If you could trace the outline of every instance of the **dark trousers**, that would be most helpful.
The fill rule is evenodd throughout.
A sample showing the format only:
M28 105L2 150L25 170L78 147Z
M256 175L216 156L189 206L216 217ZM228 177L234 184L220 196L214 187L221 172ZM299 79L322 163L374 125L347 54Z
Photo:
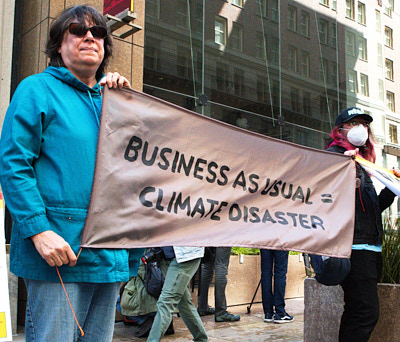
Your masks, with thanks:
M287 251L260 249L261 257L261 275L262 299L264 314L273 313L275 307L275 312L281 316L285 315L285 300L286 278L289 252Z
M200 288L200 294L198 300L198 310L204 312L208 309L208 295L209 287L214 273L215 271L215 283L214 287L215 307L215 317L225 313L227 309L227 305L225 291L227 283L227 277L230 258L231 251L231 247L216 247L215 256L215 260L205 263L201 273Z
M345 304L340 326L339 337L339 342L367 342L372 332L378 321L379 315L379 302L377 290L377 284L380 279L382 270L382 257L381 253L362 250L353 250L351 256L351 271L341 285L344 291L344 300Z

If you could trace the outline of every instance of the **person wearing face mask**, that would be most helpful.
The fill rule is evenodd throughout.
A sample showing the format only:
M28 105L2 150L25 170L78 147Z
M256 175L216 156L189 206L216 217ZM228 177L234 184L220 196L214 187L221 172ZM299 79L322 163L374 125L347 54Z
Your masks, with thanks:
M345 304L339 331L339 342L345 342L368 341L371 334L379 318L379 303L377 289L377 284L381 277L382 265L382 239L383 231L381 213L392 204L395 195L386 187L377 195L370 175L356 162L355 219L354 236L351 257L351 268L350 272L341 284L344 292L344 300ZM374 120L371 116L355 106L343 110L336 119L335 126L331 133L327 151L335 152L353 156L357 154L371 162L375 162L376 157L373 142L373 135L370 128L370 123ZM395 176L400 177L400 171L394 170Z

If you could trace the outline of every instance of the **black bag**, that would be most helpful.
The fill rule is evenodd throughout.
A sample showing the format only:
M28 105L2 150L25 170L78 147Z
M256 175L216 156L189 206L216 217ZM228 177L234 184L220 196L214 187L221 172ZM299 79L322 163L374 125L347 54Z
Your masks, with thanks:
M350 271L351 267L350 259L333 257L328 257L316 255L309 255L311 263L315 273L315 279L320 283L324 285L330 286L339 285L343 281Z
M157 263L158 262L149 262L145 264L145 278L143 281L144 286L149 295L153 296L154 298L158 299L161 293L165 278L160 268Z

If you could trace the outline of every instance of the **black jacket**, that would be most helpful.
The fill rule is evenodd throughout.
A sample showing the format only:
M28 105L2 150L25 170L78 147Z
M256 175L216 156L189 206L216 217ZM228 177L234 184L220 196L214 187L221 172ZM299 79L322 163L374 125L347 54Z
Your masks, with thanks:
M382 240L383 230L381 213L392 204L395 196L388 188L383 188L378 197L371 179L368 173L356 162L356 177L361 180L357 183L361 185L355 189L356 193L355 214L355 224L353 244L372 244L370 245L382 244ZM335 145L326 150L329 151L339 153L343 153L347 150L342 147Z

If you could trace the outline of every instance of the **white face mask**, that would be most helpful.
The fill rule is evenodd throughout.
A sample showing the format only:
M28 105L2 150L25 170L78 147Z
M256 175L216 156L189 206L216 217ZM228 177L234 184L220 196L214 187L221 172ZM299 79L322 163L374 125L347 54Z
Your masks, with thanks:
M347 134L347 138L350 143L355 146L363 146L366 142L368 138L368 129L361 124L360 125L353 127L349 130Z

